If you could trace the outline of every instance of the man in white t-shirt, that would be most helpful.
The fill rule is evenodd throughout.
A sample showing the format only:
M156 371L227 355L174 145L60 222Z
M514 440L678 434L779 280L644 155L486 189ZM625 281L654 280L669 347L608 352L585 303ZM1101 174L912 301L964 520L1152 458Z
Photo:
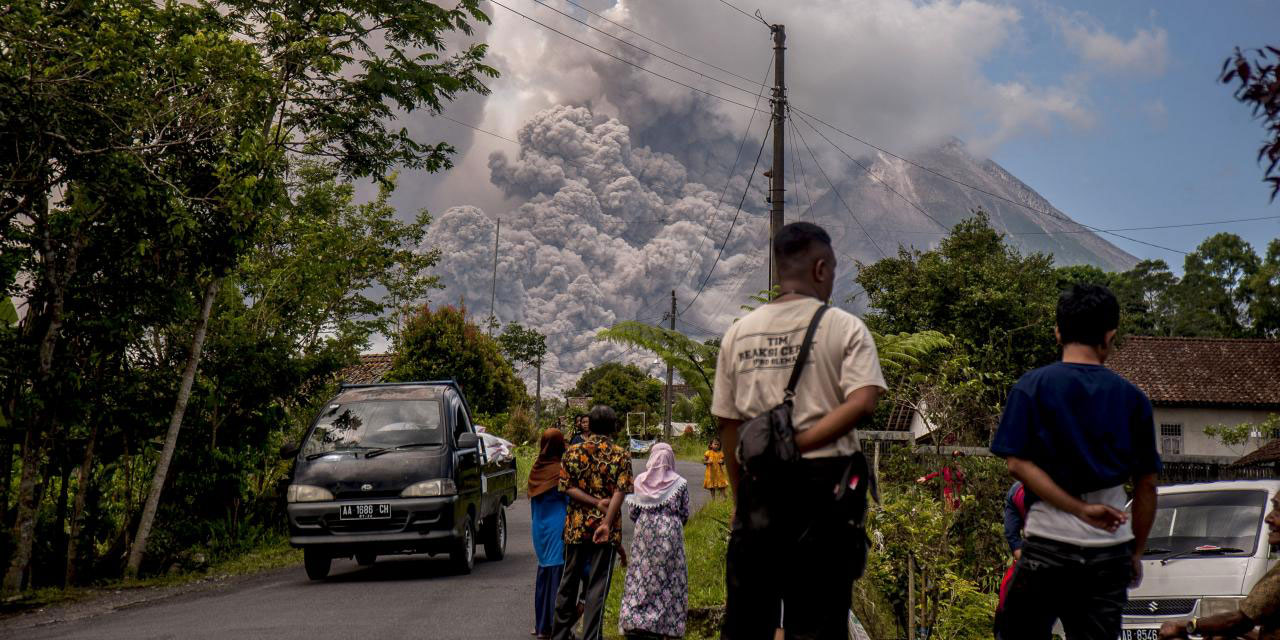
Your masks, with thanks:
M865 559L865 539L861 529L840 514L835 493L856 458L863 463L854 427L873 412L885 385L873 337L859 317L832 307L820 320L794 396L793 421L802 458L794 478L758 479L764 491L779 490L784 497L765 531L749 530L738 519L733 526L727 560L727 604L722 638L772 638L776 628L784 627L787 638L845 638L853 583L861 573ZM829 235L817 225L802 222L785 225L774 238L773 250L780 283L780 296L737 321L722 338L711 411L716 415L729 464L729 475L739 506L744 498L739 491L740 470L736 455L739 425L783 402L785 390L810 320L831 295L834 285L836 262Z

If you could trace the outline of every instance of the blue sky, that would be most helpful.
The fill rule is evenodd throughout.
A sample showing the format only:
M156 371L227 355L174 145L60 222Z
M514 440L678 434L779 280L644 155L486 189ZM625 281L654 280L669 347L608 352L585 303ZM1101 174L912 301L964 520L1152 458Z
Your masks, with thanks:
M1242 2L1083 2L1055 8L1040 4L1017 4L1024 15L1023 36L989 61L986 70L994 80L1025 80L1047 84L1078 73L1082 77L1094 123L1086 128L1057 122L1050 131L1013 138L991 153L993 158L1078 221L1104 228L1146 226L1280 215L1280 200L1272 203L1255 156L1265 131L1246 106L1233 99L1230 88L1215 81L1223 61L1237 45L1245 47L1280 44L1280 3L1259 1ZM1057 12L1088 14L1077 19L1123 39L1132 39L1142 30L1166 33L1163 72L1153 73L1131 68L1101 72L1071 51ZM1271 239L1280 236L1280 220L1218 226L1127 232L1137 238L1187 251L1213 233L1226 230L1243 236L1260 254ZM1108 236L1110 240L1138 257L1163 259L1180 272L1182 256Z

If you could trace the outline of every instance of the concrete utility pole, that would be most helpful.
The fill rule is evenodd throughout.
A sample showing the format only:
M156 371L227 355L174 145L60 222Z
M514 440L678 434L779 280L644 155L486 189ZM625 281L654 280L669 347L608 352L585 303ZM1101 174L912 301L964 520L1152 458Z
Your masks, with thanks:
M490 335L493 333L493 326L496 321L496 317L495 313L497 269L501 220L498 218L495 234L493 264L493 276L491 292L491 306L489 319L486 324Z
M673 434L672 423L673 383L673 370L670 362L668 362L666 376L665 415L664 435L665 439L670 440ZM671 297L670 327L674 332L677 313L677 300L675 290L672 290Z
M785 223L784 218L785 187L784 183L785 159L785 113L787 101L785 92L784 71L785 44L786 38L784 25L779 24L770 26L773 35L775 68L774 73L775 85L772 92L772 118L773 144L772 167L769 173L771 183L769 192L770 214L770 241L769 262L770 266L769 289L771 298L773 289L779 282L772 249L773 239Z
M535 423L539 423L541 415L541 374L542 358L540 355L536 362L537 378L536 388L535 415Z

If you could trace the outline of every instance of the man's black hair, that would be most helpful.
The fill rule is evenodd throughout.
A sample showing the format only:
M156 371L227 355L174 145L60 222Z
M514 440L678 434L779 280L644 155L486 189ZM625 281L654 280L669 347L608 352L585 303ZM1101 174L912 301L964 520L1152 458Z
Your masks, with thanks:
M1095 346L1104 345L1106 332L1119 328L1120 309L1117 299L1106 286L1086 284L1076 284L1063 291L1059 298L1056 313L1056 320L1062 344L1077 343Z
M779 275L790 275L810 266L814 257L812 252L821 247L832 247L830 235L818 225L807 222L795 222L783 226L775 236L772 247Z
M606 436L610 436L616 433L618 424L617 416L613 409L605 405L596 405L591 410L589 414L589 427L592 433Z

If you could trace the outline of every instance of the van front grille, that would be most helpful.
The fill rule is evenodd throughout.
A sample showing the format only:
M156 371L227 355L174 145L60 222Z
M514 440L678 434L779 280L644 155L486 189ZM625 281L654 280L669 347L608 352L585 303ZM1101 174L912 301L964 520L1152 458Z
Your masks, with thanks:
M1181 598L1179 599L1132 599L1127 602L1123 610L1123 615L1132 616L1162 616L1185 615L1192 613L1197 601L1193 598Z

